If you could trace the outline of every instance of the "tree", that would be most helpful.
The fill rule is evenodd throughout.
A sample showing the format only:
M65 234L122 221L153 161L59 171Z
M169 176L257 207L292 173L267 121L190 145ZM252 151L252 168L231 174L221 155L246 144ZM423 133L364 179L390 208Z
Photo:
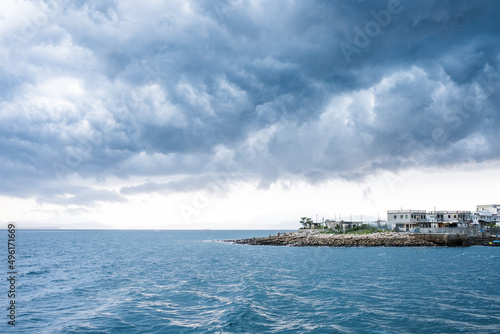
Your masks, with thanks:
M300 219L300 223L302 224L304 228L309 228L307 227L311 228L313 221L311 218L305 217L301 217Z

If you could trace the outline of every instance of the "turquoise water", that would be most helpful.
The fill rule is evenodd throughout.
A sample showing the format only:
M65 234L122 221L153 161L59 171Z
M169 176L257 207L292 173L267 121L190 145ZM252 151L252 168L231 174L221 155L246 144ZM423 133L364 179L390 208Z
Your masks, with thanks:
M5 314L0 325L0 332L45 333L398 333L500 333L500 248L484 247L454 248L341 248L249 246L224 243L215 240L269 235L270 231L34 231L18 230L17 235L18 270L17 323L15 330L7 326ZM2 290L7 291L7 283L4 279Z

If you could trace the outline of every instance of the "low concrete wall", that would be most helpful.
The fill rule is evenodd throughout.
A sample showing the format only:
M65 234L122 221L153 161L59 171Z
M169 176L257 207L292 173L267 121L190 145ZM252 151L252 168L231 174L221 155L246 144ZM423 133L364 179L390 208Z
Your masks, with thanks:
M448 246L470 246L475 239L481 239L489 237L489 233L485 232L481 232L477 234L472 236L467 234L459 233L414 233L413 235L418 238L424 240L433 242L439 245Z
M418 228L409 232L412 233L435 234L439 233L450 234L465 234L470 236L471 237L487 237L489 236L489 232L485 232L484 233L482 229L474 228L465 228L459 227L461 228Z

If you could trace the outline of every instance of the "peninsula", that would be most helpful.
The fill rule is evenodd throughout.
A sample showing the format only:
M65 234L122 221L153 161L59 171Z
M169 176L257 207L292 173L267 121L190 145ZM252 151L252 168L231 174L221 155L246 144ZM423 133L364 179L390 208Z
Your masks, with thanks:
M387 221L379 219L372 222L365 222L362 218L358 221L348 221L340 219L323 219L319 222L309 217L301 217L299 223L304 226L295 232L273 235L266 237L224 241L239 244L285 246L293 246L297 247L306 246L353 247L359 246L372 247L400 247L496 245L500 243L500 204L487 204L485 205L477 205L475 212L463 210L448 211L404 210L387 210Z
M492 237L471 237L467 235L455 234L420 234L389 232L382 232L367 234L330 234L290 232L266 237L232 240L225 240L225 242L231 242L237 244L258 245L281 246L303 247L308 246L347 247L422 247L445 246L464 246L481 245L492 240Z

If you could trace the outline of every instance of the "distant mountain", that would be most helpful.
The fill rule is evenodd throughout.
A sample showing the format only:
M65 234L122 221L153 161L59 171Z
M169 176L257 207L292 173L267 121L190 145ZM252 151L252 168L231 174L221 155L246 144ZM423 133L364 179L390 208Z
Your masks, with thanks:
M18 223L14 222L19 229L113 229L113 227L105 224L94 222L86 222L66 224L48 223L21 222Z

